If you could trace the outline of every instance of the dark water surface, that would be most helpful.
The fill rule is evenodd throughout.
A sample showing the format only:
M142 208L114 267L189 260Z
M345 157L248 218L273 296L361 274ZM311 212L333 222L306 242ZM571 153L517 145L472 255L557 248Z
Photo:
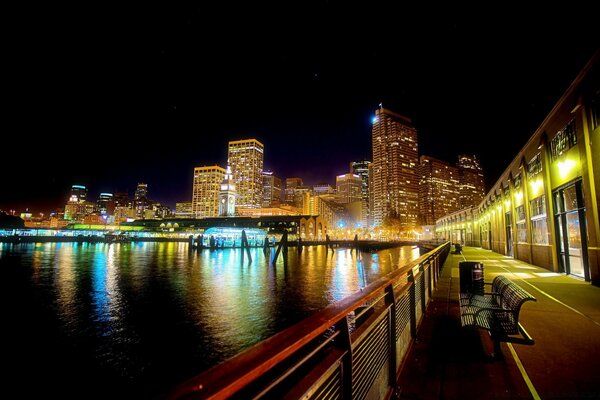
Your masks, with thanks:
M155 398L186 379L218 363L352 293L410 259L418 257L418 249L407 246L371 254L342 249L326 252L323 246L304 248L301 253L291 248L285 263L281 255L274 266L259 248L252 251L253 263L242 262L240 249L189 251L186 243L81 244L69 243L33 244L0 244L0 309L2 313L2 362L9 372L2 377L4 391L14 387L21 398L58 396L62 398Z

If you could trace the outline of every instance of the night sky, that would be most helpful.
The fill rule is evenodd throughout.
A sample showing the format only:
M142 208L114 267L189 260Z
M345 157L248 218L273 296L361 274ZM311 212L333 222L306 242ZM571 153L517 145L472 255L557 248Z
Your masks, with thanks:
M288 5L247 2L242 7L231 1L219 6L169 4L102 8L90 4L74 7L52 5L34 9L16 9L6 13L11 29L3 52L5 115L1 139L2 182L0 209L31 207L38 212L65 205L71 184L86 184L94 201L99 192L134 191L137 182L148 182L150 198L170 205L191 199L193 167L217 163L225 167L228 140L256 137L265 144L265 166L281 177L301 176L309 185L323 181L335 184L335 175L347 172L349 161L371 157L370 121L378 104L412 118L419 134L419 152L455 163L458 153L477 154L482 160L488 185L493 184L598 47L598 28L592 11L570 5L557 9L531 12L499 3L488 10L428 4L426 10L387 7L386 3L366 2L361 6L347 6L342 2L308 1Z

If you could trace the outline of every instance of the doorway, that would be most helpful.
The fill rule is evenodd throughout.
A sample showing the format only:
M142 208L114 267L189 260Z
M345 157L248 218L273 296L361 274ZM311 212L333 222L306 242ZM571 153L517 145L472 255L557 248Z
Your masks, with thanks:
M590 280L587 255L587 232L585 214L586 211L583 199L583 190L581 180L564 186L558 189L553 192L553 197L555 204L555 218L557 234L557 249L560 267L561 272L583 278L586 280Z
M511 212L507 212L505 215L506 237L506 251L507 251L506 255L510 257L514 257L513 249L512 230L512 221Z

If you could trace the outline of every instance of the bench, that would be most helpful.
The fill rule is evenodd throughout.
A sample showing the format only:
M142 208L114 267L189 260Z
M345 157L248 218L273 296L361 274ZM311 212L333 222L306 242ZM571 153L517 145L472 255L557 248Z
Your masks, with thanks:
M454 243L454 250L453 254L461 254L462 252L462 245L459 243Z
M522 305L527 301L537 301L534 297L503 275L498 275L493 279L491 293L482 294L464 293L459 293L461 327L474 327L488 331L490 336L494 342L494 352L500 356L500 342L509 342L530 345L535 343L519 321L519 315Z

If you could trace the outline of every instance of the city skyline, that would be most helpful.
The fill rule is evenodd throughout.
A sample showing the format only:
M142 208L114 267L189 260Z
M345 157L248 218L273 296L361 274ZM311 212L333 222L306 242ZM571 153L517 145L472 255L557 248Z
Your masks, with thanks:
M215 19L236 38L229 41L222 32L209 29L203 21L218 14L186 6L138 10L126 9L117 16L104 9L78 19L60 10L37 10L24 25L30 29L9 49L11 80L7 91L10 102L2 162L7 173L0 208L50 208L62 205L72 184L85 184L92 193L133 191L137 182L147 182L152 199L171 206L191 198L193 167L205 165L227 166L227 141L253 137L265 144L264 167L283 179L297 176L312 184L324 181L334 185L336 176L348 172L348 162L371 159L371 120L379 104L412 119L418 131L419 153L452 162L458 154L476 154L481 161L489 186L497 179L506 163L526 141L598 46L588 15L576 15L575 6L553 10L547 18L495 9L497 21L490 18L469 19L461 8L444 10L443 17L416 12L400 22L392 11L382 16L376 7L356 9L319 2L309 3L294 10L294 17L280 9L280 19L257 15L260 8L240 19L235 11L230 21ZM493 145L480 140L485 137L495 138Z

